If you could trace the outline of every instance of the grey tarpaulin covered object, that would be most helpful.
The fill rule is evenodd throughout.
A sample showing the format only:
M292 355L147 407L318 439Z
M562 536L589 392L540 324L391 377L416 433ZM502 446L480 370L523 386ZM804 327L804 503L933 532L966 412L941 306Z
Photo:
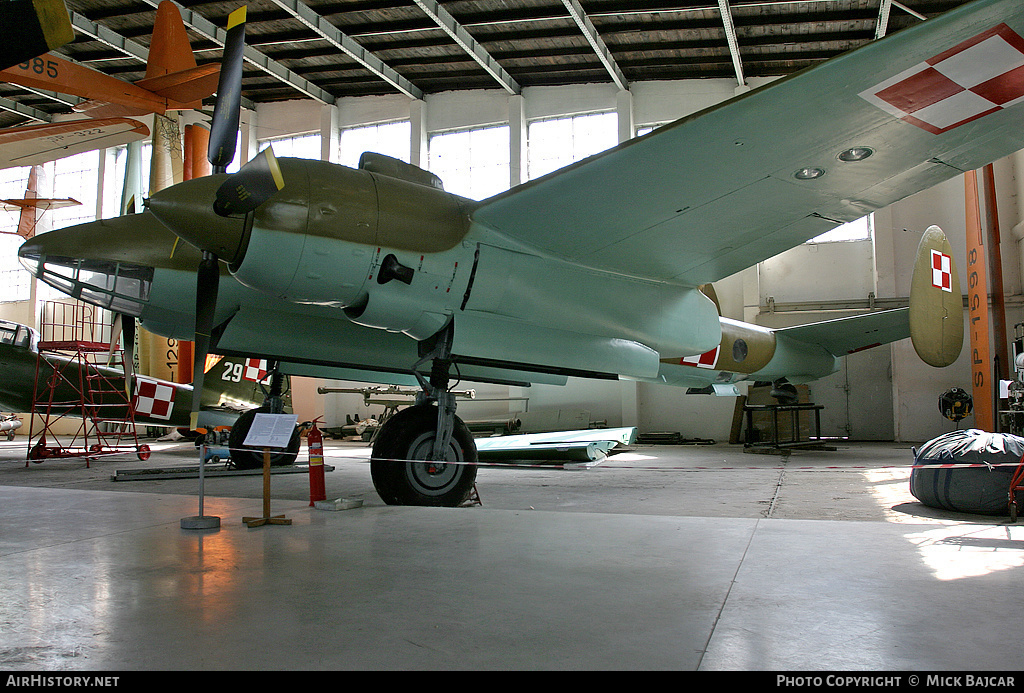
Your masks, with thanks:
M1011 478L1024 453L1024 438L1008 434L983 432L974 428L947 433L928 442L915 452L915 467L911 472L910 489L912 495L926 505L961 512L999 515L1008 514L1008 495ZM928 468L932 465L986 465L977 467Z

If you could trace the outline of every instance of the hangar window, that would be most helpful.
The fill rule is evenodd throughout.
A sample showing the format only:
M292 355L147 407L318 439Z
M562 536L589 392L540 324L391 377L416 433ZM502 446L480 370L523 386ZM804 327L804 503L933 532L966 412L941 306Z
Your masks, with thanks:
M272 147L275 157L286 157L321 160L321 138L319 133L309 134L263 140L259 142L258 150L262 151L268 146Z
M807 241L807 243L823 243L868 240L872 237L873 231L873 217L871 214L861 218L841 225L819 236Z
M24 198L29 174L31 167L14 167L0 170L0 199L19 199ZM21 212L15 207L5 208L5 212L0 217L0 233L16 233L18 226ZM50 192L46 192L43 196L48 196Z
M397 121L372 125L347 128L342 129L339 140L339 163L354 168L358 167L359 159L363 152L370 151L386 155L409 163L410 156L411 126L409 121Z
M50 227L55 229L95 220L98 190L99 158L102 152L88 151L80 154L56 160L53 164L52 179L54 197L72 198L78 201L82 204L50 210Z
M528 171L530 179L535 179L574 162L605 150L618 144L617 115L613 112L600 112L532 121L528 127Z
M506 125L436 133L429 138L429 170L442 179L446 191L476 200L484 199L507 190L510 185L510 128Z
M24 301L30 298L31 275L21 267L17 259L17 250L24 240L16 234L21 213L18 207L12 207L0 215L0 281L0 302ZM24 197L31 167L14 167L0 171L0 199L20 199ZM49 192L39 191L42 196L49 196Z
M637 137L645 135L650 133L656 129L666 124L668 122L651 125L640 126L636 130L636 135Z
M0 302L13 302L30 300L31 295L31 275L18 263L17 250L25 240L19 236L6 234L0 237Z

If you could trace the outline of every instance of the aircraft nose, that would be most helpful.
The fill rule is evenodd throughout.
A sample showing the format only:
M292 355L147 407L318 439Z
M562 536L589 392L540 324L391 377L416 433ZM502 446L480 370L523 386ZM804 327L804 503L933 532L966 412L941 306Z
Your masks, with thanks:
M83 257L78 254L80 248L73 243L60 243L68 237L67 230L58 230L35 237L24 243L18 250L19 259L26 269L42 281L73 297L94 305L127 315L139 316L148 300L154 272L152 266L127 261L125 257ZM90 231L100 224L92 223L78 228Z
M229 264L239 262L244 253L247 235L246 220L241 217L223 217L214 212L214 206L217 190L228 176L214 175L191 180L175 185L153 194L147 202L148 208L159 221L178 236L197 248L212 253Z

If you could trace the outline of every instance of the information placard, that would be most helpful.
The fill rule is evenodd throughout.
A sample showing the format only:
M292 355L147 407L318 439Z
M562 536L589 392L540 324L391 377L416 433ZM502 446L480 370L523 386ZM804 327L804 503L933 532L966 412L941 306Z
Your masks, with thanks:
M295 428L298 417L294 414L279 414L257 413L244 441L245 447L266 448L287 448Z

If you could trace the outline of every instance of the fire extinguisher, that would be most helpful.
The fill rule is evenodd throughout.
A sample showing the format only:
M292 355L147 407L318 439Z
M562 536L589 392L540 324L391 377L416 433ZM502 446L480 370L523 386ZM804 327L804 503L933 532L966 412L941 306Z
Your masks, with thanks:
M310 507L314 506L316 501L326 500L324 463L322 437L322 433L317 427L315 418L307 435L307 444L309 456Z

